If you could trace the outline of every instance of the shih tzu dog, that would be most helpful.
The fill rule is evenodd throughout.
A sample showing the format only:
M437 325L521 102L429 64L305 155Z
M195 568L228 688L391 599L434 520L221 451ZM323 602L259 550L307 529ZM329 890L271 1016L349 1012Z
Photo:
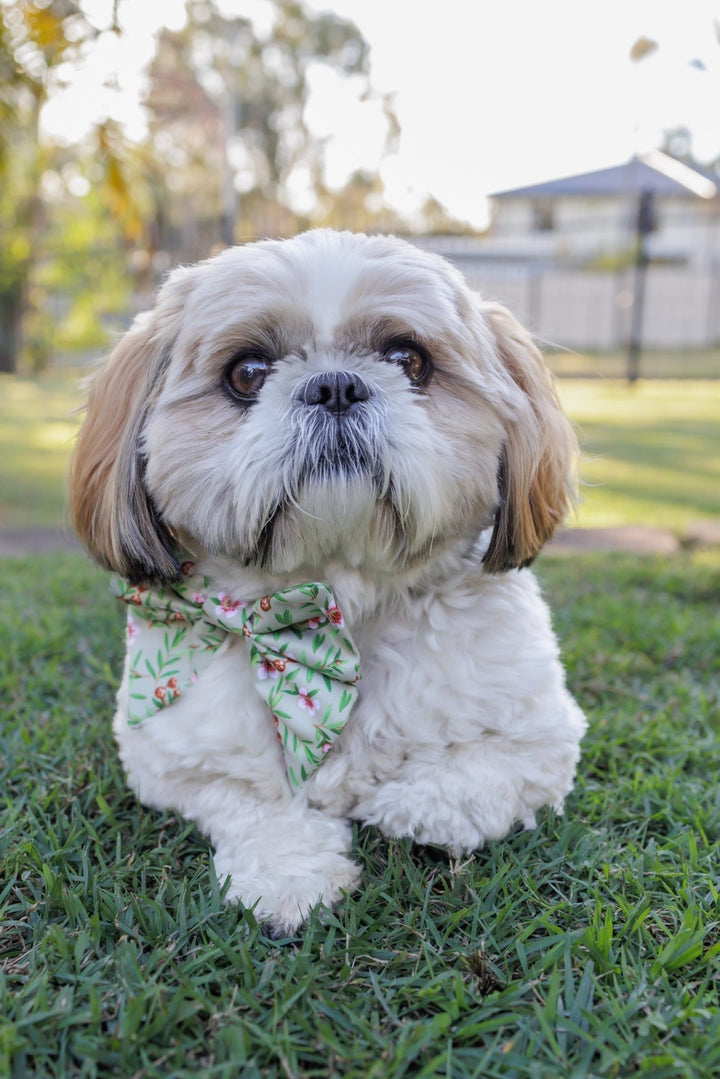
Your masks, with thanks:
M316 903L332 904L358 883L358 868L348 856L351 819L376 825L385 833L468 852L520 825L532 827L541 805L561 810L574 776L585 719L567 690L547 609L528 566L572 503L576 443L535 344L505 309L480 301L448 263L395 238L321 231L229 249L204 263L172 272L152 311L139 317L94 381L72 466L72 506L76 529L93 557L116 574L111 589L128 607L128 649L114 727L129 782L148 806L175 809L195 821L214 844L217 874L232 877L228 891L279 933L294 931Z

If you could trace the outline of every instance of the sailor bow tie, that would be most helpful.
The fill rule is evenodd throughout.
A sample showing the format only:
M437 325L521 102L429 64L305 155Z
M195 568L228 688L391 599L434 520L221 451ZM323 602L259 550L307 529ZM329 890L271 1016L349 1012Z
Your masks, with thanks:
M127 618L129 646L129 725L137 726L177 700L196 679L231 634L241 634L247 642L257 690L269 708L283 749L290 787L295 790L316 770L343 730L358 693L358 653L330 589L325 584L311 582L288 588L247 603L224 592L213 593L208 578L194 572L194 562L183 562L181 580L167 586L130 585L119 577L111 579L111 592L128 605Z

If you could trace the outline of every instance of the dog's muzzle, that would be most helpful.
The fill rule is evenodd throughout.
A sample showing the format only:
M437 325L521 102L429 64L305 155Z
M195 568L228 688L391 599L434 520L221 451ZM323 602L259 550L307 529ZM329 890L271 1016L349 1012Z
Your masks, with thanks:
M301 386L296 396L297 401L307 406L317 407L338 415L349 411L358 404L368 400L372 394L369 387L358 375L345 371L329 371L313 375Z

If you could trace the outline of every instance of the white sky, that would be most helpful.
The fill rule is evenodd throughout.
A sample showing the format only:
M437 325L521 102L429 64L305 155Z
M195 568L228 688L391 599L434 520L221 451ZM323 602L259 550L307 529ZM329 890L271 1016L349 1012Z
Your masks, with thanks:
M485 196L494 191L617 163L659 144L663 130L685 124L693 131L695 152L700 160L720 155L720 49L714 23L720 20L720 0L394 0L310 0L313 9L329 8L355 21L371 47L371 83L378 92L392 92L402 131L398 151L381 161L384 130L377 102L358 103L328 75L318 73L309 115L313 128L327 137L328 179L337 187L356 168L380 169L389 202L409 213L431 193L455 215L482 226L486 219ZM120 15L126 31L122 38L101 35L89 66L43 116L47 130L77 138L99 114L123 120L133 136L142 133L142 69L152 55L154 33L161 24L178 28L183 22L184 0L121 0ZM217 0L224 13L264 13L263 0ZM641 34L657 41L658 51L633 65L628 51ZM112 0L84 0L84 7L98 25L108 22Z

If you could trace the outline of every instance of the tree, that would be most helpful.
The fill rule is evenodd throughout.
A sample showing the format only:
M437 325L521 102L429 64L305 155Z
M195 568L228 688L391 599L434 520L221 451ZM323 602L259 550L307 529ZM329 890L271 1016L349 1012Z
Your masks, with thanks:
M318 185L317 209L312 220L312 224L340 228L347 228L354 231L369 231L405 233L410 231L409 223L405 218L386 203L382 179L378 174L358 168L338 191L331 191L323 185Z
M0 202L0 227L3 239L0 252L0 371L13 371L16 366L23 310L26 302L36 240L43 218L40 181L45 161L39 134L40 112L50 90L54 74L62 61L75 52L90 29L77 3L72 0L56 0L43 6L27 0L16 0L12 5L4 0L0 6L0 179L2 183Z
M52 323L68 311L49 311L47 283L78 279L77 264L85 264L79 249L65 246L68 238L82 245L83 254L97 246L97 235L102 230L113 245L138 242L144 230L143 184L138 182L137 154L116 126L108 121L96 124L85 147L76 147L71 154L41 136L40 119L44 105L63 84L66 69L81 62L85 51L102 32L87 19L77 0L0 0L0 371L15 371L22 350L32 368L40 368L50 359ZM55 178L54 188L62 188L59 173L69 167L68 157L94 170L93 184L102 205L95 207L96 227L87 231L82 224L92 204L78 206L78 200L66 199L61 190L49 198L44 180ZM116 0L110 32L119 32ZM54 218L64 210L68 216L62 223Z
M151 117L151 137L155 151L166 167L166 239L190 257L218 243L230 243L236 234L236 196L242 197L242 237L290 231L299 223L292 189L302 184L317 192L323 191L323 147L306 126L305 114L312 64L329 64L344 77L358 77L367 89L368 47L355 25L330 12L311 14L296 0L273 0L273 21L270 30L260 30L249 18L224 18L210 0L187 0L188 24L178 33L163 31L151 70L151 87L146 101Z

